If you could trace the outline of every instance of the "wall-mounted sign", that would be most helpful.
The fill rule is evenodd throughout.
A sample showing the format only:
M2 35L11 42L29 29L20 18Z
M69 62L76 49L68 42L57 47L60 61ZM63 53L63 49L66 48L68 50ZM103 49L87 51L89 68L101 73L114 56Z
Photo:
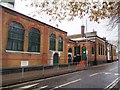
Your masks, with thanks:
M28 66L29 62L27 61L21 61L21 67L23 67Z

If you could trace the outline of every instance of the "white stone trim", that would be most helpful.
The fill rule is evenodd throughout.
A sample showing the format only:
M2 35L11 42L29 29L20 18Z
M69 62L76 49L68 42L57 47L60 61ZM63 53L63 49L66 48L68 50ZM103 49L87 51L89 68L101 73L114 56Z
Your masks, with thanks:
M68 55L72 55L72 53L68 53Z
M20 53L33 54L39 54L41 53L35 52L30 52L18 51L6 50L6 52L15 53Z
M57 51L53 51L50 50L50 52L52 52L52 58L56 52L57 54L58 52L59 58L61 53L62 52Z

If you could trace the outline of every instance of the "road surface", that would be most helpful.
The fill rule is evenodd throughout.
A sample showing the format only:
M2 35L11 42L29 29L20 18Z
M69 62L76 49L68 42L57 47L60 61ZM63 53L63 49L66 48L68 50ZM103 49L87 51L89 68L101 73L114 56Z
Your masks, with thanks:
M80 71L75 72L53 77L42 79L34 81L28 82L23 83L9 86L3 87L3 90L11 90L9 89L16 90L40 90L44 89L55 90L59 88L61 88L66 89L64 88L71 90L75 88L80 88L78 89L82 88L80 89L86 88L93 89L91 88L98 89L96 88L101 89L99 88L104 89L109 89L114 87L116 83L117 82L118 82L120 78L120 74L118 72L119 69L118 69L120 66L117 64L119 63L117 60L116 62L104 64L92 67L89 67L88 69ZM119 86L115 87L118 88L119 88Z

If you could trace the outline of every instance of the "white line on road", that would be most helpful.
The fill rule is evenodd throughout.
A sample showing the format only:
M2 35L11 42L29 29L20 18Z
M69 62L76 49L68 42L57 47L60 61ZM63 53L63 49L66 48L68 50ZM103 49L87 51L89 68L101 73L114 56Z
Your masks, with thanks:
M113 88L118 82L120 78L119 76L118 78L117 78L111 83L107 86L104 88L108 90Z
M84 71L79 71L77 72L69 73L57 76L47 78L38 80L28 82L24 82L22 83L9 86L2 87L2 89L11 88L16 86L23 85L27 84L40 82L46 80L52 79L65 76L77 73L83 72Z
M38 88L32 90L39 90L44 89L48 87L48 85Z
M41 89L48 87L48 85L41 87Z
M10 88L15 87L21 85L30 84L35 83L46 80L53 79L54 78L66 76L72 74L83 72L84 71L79 71L77 72L69 73L57 76L48 78L38 80L27 82L25 82L13 85L9 86L2 87L2 89ZM111 63L109 64L105 64L108 65L113 64ZM100 67L98 65L94 67Z
M104 72L104 74L109 75L107 74L112 74L108 72Z
M118 68L119 67L116 67L111 69L108 71L112 71Z
M29 85L22 87L19 88L25 89L38 85L40 83L36 83L36 84Z
M80 81L82 79L78 79L73 81L72 81L61 85L57 86L52 89L49 90L53 90L67 85Z
M114 74L117 76L119 76L120 74L116 73Z
M91 77L96 75L100 73L95 73L88 76L90 76Z

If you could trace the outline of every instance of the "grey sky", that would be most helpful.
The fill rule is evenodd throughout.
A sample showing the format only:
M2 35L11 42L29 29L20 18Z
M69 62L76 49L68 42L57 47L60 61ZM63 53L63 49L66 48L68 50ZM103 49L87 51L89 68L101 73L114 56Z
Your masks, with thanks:
M108 40L115 40L119 39L117 37L117 32L118 28L116 26L115 30L111 31L106 29L108 28L106 26L108 22L107 18L106 20L102 20L100 24L99 24L95 22L90 22L87 18L87 30L88 32L93 31L93 28L96 32L97 30L98 35L101 37L107 37ZM66 20L61 23L58 24L60 25L56 28L59 28L63 30L64 31L68 32L68 35L77 34L78 34L82 31L80 31L82 23L82 20L78 19L80 18L75 18L75 20L73 21L68 21ZM21 0L16 0L15 3L15 9L18 11L27 15L33 11L37 10L36 9L31 7L32 8L26 7L25 6L25 2L21 2ZM49 22L50 16L48 16L44 14L40 14L38 15L35 17L33 17L39 20L55 27L56 27L56 22ZM86 27L86 18L83 18L83 23ZM29 4L29 2L26 3Z

